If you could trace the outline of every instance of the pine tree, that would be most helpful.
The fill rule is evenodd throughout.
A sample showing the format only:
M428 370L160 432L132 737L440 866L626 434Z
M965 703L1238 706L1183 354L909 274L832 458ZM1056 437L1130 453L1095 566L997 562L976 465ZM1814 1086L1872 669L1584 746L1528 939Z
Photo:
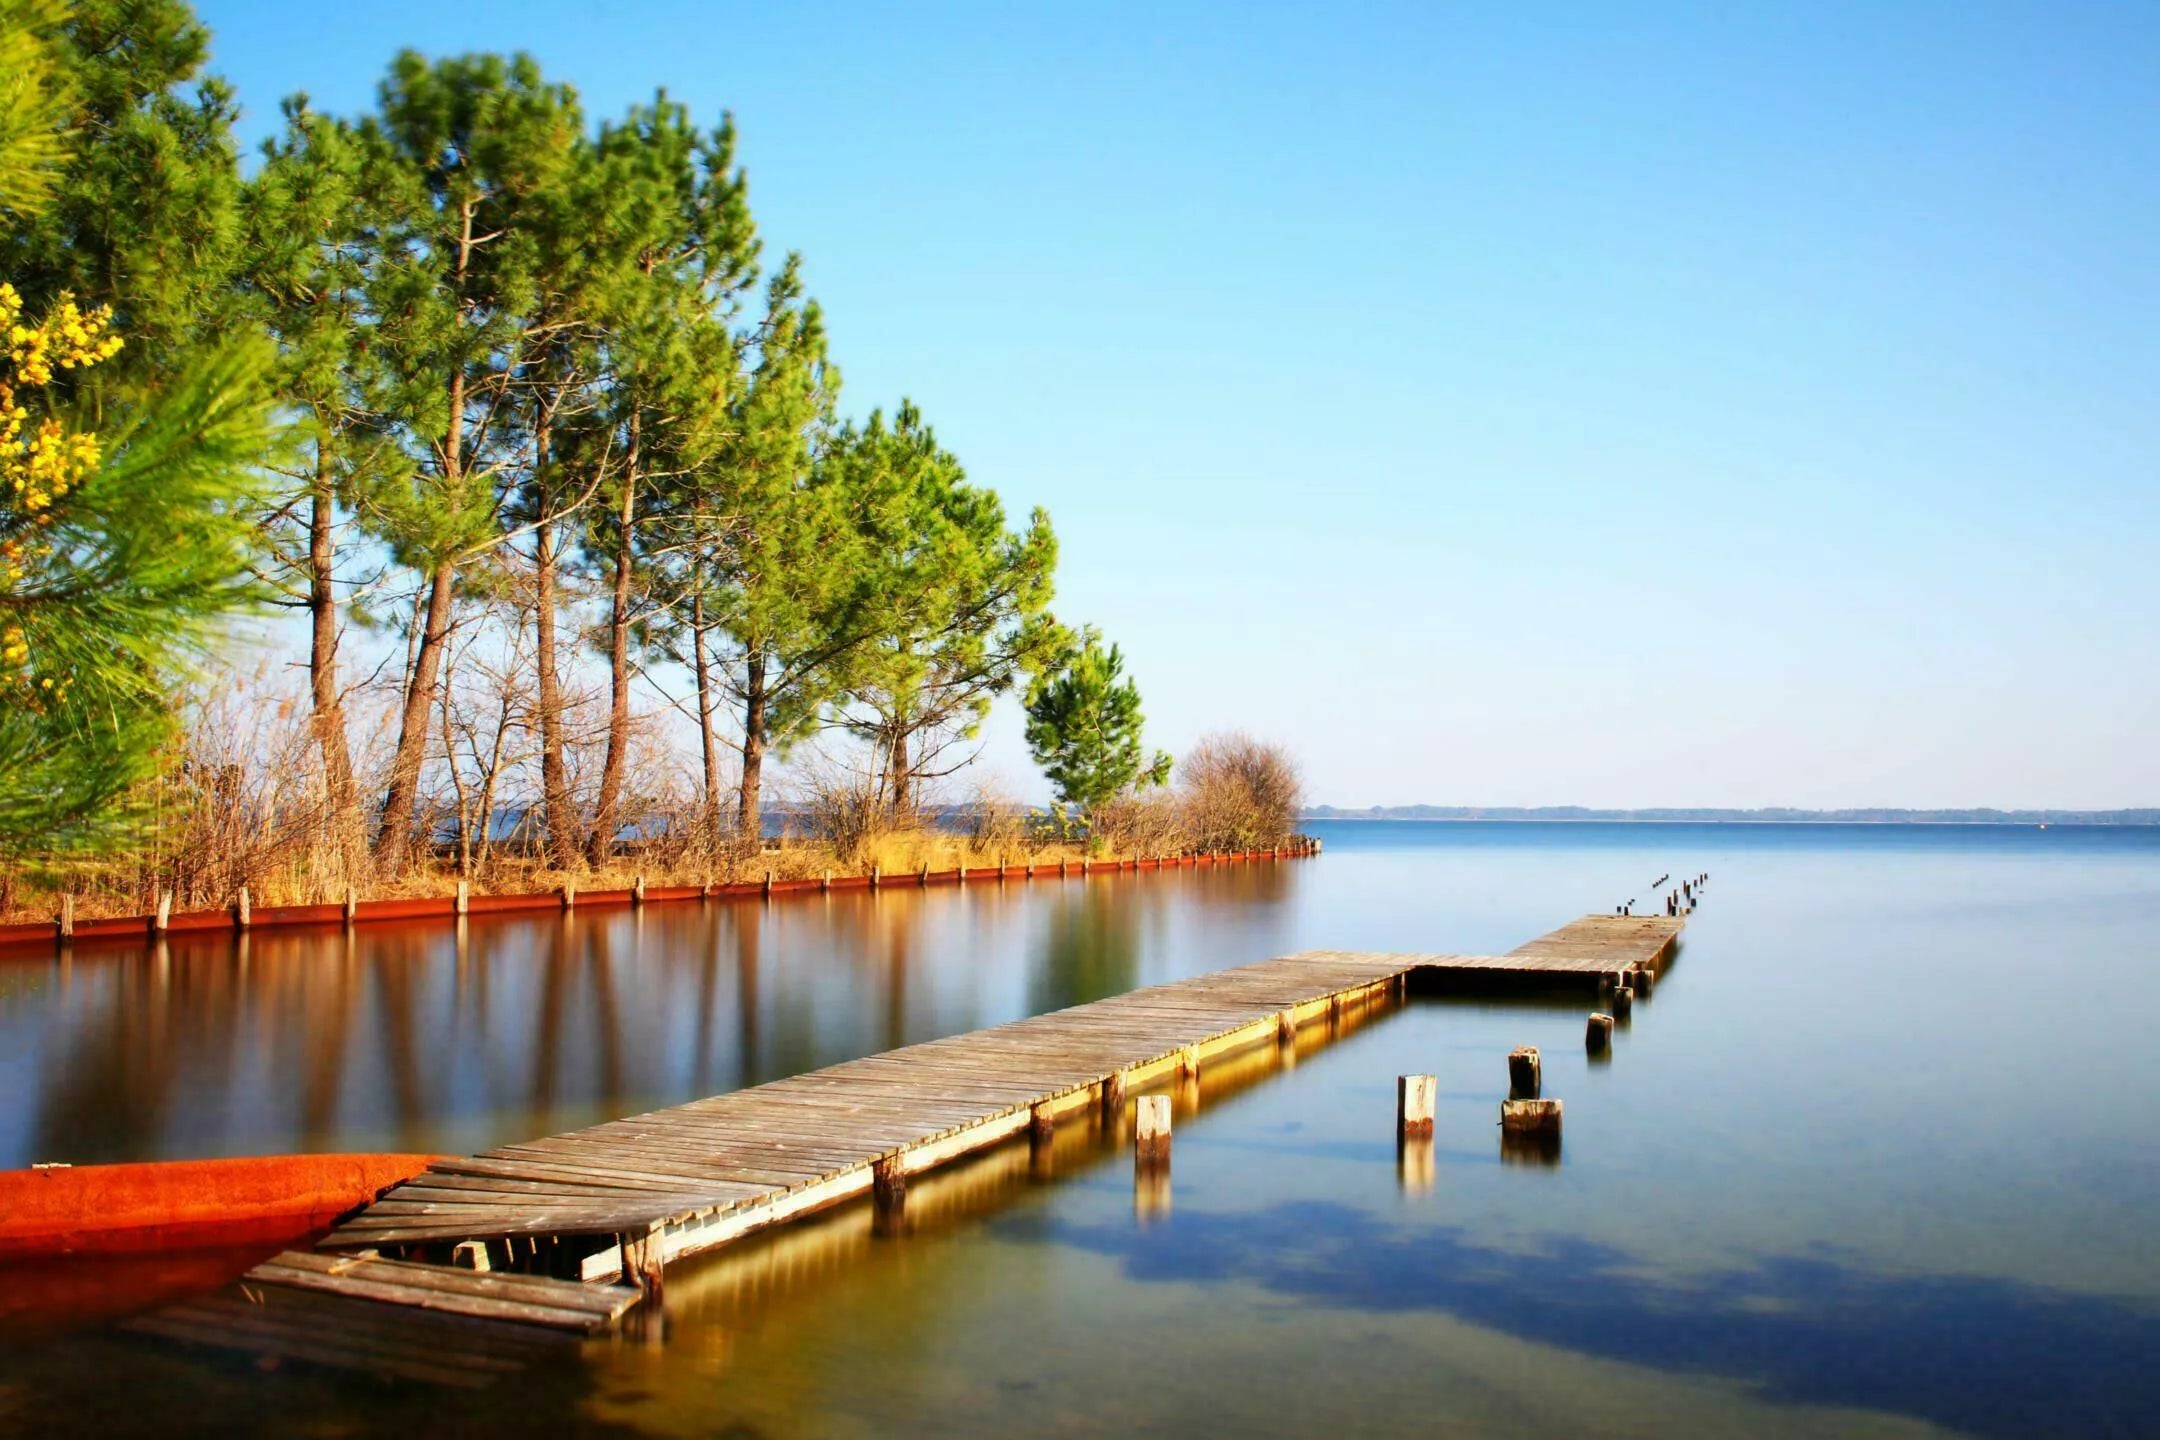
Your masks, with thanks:
M833 442L830 466L863 510L865 564L855 581L854 605L868 616L863 627L873 638L851 657L845 704L832 723L868 742L879 766L881 800L896 811L915 804L922 783L948 774L972 757L946 758L951 746L973 739L993 700L1071 645L1070 635L1048 613L1057 548L1046 512L1036 510L1023 531L1009 531L997 493L969 484L956 458L940 447L918 410L904 402L889 426L878 411L861 428L849 427Z
M827 358L822 314L803 293L799 257L790 256L768 283L763 317L738 348L740 374L712 450L662 488L657 554L674 627L662 637L667 655L690 666L696 690L708 824L718 830L722 803L717 725L723 702L732 701L740 724L740 777L734 823L738 836L753 843L761 831L764 760L806 735L841 688L839 667L866 637L853 603L863 535L847 497L817 462L829 430L840 377Z
M310 702L334 833L350 860L357 860L364 844L338 667L339 621L338 516L394 456L370 428L365 412L373 316L365 300L371 265L378 256L364 148L352 127L310 110L304 95L285 103L286 135L265 145L265 164L243 193L244 283L259 316L277 342L276 390L279 403L296 418L294 449L262 521L278 603L308 610Z
M656 527L662 488L706 462L722 442L736 378L736 351L727 323L752 272L755 248L740 172L732 169L732 134L726 126L708 139L690 125L686 110L662 97L601 132L595 148L599 195L583 212L599 281L593 292L604 339L600 402L582 448L612 457L586 525L587 548L602 569L607 592L608 722L587 853L598 864L611 852L620 829L630 740L633 641L672 633L678 624L655 552L665 543Z
M170 237L156 230L172 177L130 169L167 98L115 79L131 62L84 52L84 40L114 7L83 4L58 23L38 6L0 8L0 55L10 59L0 109L11 123L64 110L78 121L66 152L0 134L0 196L7 196L0 253L30 276L27 296L0 271L0 330L11 337L0 367L0 859L115 842L130 832L129 792L153 771L174 723L174 692L229 615L251 602L253 467L266 452L266 352L243 334L206 347L186 343L195 328L164 305L154 266L135 263ZM141 66L168 82L191 69L183 9L150 5ZM72 266L77 279L144 281L148 300L132 292L85 306L62 284ZM100 209L129 212L107 235L83 233L80 222ZM123 332L115 312L139 317L153 342ZM213 194L238 181L230 174L195 177ZM178 51L161 70L158 41L178 36ZM214 142L196 157L211 165L230 148ZM134 376L132 383L103 384L110 371ZM127 243L100 249L116 233Z
M468 56L434 62L408 51L397 58L380 94L380 114L360 127L384 213L367 301L379 320L373 336L382 382L371 408L404 453L404 480L372 491L367 514L398 561L421 576L398 737L375 835L377 862L395 871L416 839L415 807L456 591L469 565L506 540L507 502L531 453L512 387L553 333L546 326L542 240L581 159L581 115L568 88L545 82L529 57Z
M229 85L203 74L209 35L183 0L70 0L49 36L67 108L67 152L42 206L14 217L0 234L0 273L13 283L31 314L44 313L66 293L87 309L109 307L128 348L86 377L109 394L187 369L198 343L214 345L231 333L237 298L231 282L238 251L240 180L232 128L238 110ZM0 84L21 83L10 68Z
M1105 649L1096 631L1089 626L1049 670L1035 678L1028 690L1026 739L1034 758L1054 787L1061 803L1078 806L1088 816L1105 803L1133 789L1167 783L1172 766L1171 756L1160 751L1150 757L1144 748L1141 700L1136 684L1124 674L1124 659L1115 644Z

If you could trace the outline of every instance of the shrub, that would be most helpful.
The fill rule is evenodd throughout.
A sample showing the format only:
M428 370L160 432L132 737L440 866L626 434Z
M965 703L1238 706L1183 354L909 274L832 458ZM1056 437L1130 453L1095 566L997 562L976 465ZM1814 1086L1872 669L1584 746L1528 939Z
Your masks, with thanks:
M1282 747L1259 741L1241 732L1205 736L1177 765L1178 805L1189 846L1204 851L1242 850L1277 845L1293 833L1302 799L1302 783L1295 764Z

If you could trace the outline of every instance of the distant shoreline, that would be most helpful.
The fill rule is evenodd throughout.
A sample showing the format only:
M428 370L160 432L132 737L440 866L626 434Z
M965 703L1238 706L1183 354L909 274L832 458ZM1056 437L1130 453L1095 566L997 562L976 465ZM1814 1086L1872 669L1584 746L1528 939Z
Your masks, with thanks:
M1924 825L2122 828L2160 828L2160 810L2131 810L2107 812L1913 812L1867 815L1844 815L1823 812L1763 813L1733 812L1668 813L1656 812L1599 812L1564 814L1507 811L1502 809L1452 812L1429 806L1435 813L1412 813L1429 807L1392 807L1379 811L1356 811L1324 806L1300 812L1300 821L1380 821L1394 823L1505 823L1686 825L1690 824L1875 826Z

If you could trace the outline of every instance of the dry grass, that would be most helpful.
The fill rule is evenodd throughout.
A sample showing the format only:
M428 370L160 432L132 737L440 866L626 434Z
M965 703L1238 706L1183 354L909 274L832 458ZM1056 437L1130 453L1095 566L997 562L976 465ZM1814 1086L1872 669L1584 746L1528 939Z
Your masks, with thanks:
M306 706L263 687L259 679L226 684L192 708L187 735L150 796L151 823L138 851L116 857L57 861L0 876L0 923L50 921L68 894L83 919L145 914L168 892L177 911L231 907L243 885L258 906L285 905L449 895L463 877L480 894L536 893L573 883L585 890L629 888L641 874L649 885L698 885L881 872L886 874L1258 848L1279 844L1292 833L1300 794L1295 767L1281 750L1240 735L1209 736L1182 759L1174 790L1117 800L1096 813L1091 837L1061 828L988 786L942 817L882 805L873 776L827 763L800 766L785 797L788 832L779 841L752 841L734 832L732 810L715 815L677 757L642 735L634 748L622 820L639 839L603 865L555 869L530 834L472 834L491 794L507 814L534 813L524 792L442 790L429 801L444 843L392 876L377 872L367 851L362 802L334 805ZM380 794L386 736L369 733L357 745L355 783L360 797Z

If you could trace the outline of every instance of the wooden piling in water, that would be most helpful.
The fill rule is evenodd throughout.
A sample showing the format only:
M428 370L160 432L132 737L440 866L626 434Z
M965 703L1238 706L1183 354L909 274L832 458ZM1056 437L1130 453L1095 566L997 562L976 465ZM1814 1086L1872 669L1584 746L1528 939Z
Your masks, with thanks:
M248 887L242 884L237 891L235 907L235 923L236 929L244 931L250 928L251 920L251 906Z
M872 1163L872 1192L874 1205L881 1214L894 1214L905 1207L906 1177L898 1155L886 1155Z
M1589 1016L1586 1031L1586 1048L1593 1052L1600 1052L1609 1047L1614 1024L1613 1016L1602 1013L1595 1013Z
M1106 1129L1115 1125L1122 1116L1127 1092L1127 1083L1124 1071L1116 1071L1106 1076L1099 1086L1099 1111L1102 1122Z
M1135 1110L1135 1145L1136 1163L1143 1168L1167 1164L1170 1157L1172 1125L1172 1104L1169 1096L1157 1094L1139 1097Z
M153 917L152 926L153 933L161 936L168 932L169 926L172 897L171 891L160 891L157 896L155 913Z
M622 1235L619 1239L619 1252L623 1279L635 1285L644 1297L646 1304L653 1305L661 1302L664 1285L664 1265L660 1233L656 1230L643 1233Z
M1407 1074L1398 1076L1398 1135L1404 1138L1430 1137L1433 1129L1437 1090L1437 1076L1428 1074Z
M1521 1046L1507 1056L1510 1079L1510 1099L1533 1100L1538 1098L1541 1092L1541 1053L1533 1046Z
M1617 988L1611 997L1612 1013L1617 1020L1630 1017L1634 992L1630 987L1624 985Z
M1503 1131L1514 1134L1556 1136L1561 1132L1562 1102L1556 1099L1524 1099L1504 1101L1501 1108L1501 1126Z
M70 893L61 896L61 906L58 922L58 938L63 944L73 939L75 926L74 907L76 898Z

